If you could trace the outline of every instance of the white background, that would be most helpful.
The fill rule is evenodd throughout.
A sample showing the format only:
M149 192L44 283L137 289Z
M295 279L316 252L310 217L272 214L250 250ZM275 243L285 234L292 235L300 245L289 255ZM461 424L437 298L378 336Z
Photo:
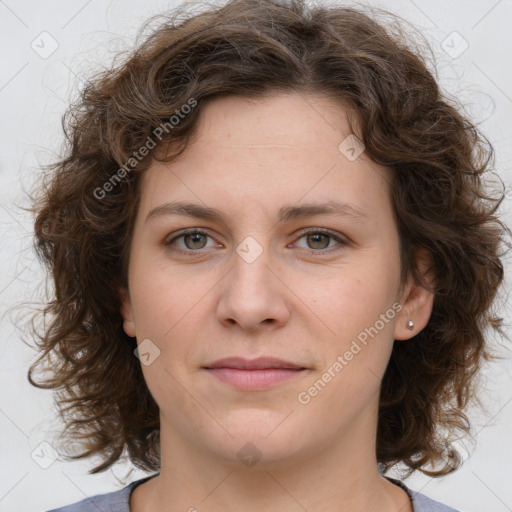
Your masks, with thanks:
M71 503L92 495L118 489L145 474L137 470L125 479L130 465L120 465L100 475L87 475L92 461L68 462L57 460L46 469L41 468L30 455L42 441L51 441L60 427L52 405L51 392L35 389L27 382L26 371L35 354L22 341L22 322L27 310L21 303L36 299L36 292L41 290L43 274L31 247L32 217L19 208L28 204L25 194L41 166L56 158L62 141L61 117L70 99L83 84L91 68L109 64L117 51L129 48L140 25L148 17L174 6L166 1L110 0L24 1L0 0L0 106L2 114L0 128L0 327L2 352L0 378L0 512L38 512ZM413 22L430 41L437 57L439 77L443 90L465 104L468 112L496 147L496 170L509 188L503 211L509 222L512 198L512 61L511 0L402 0L373 2ZM465 512L512 512L512 369L510 350L500 349L506 360L487 366L482 374L483 398L487 412L471 411L476 439L476 449L460 470L442 479L432 479L419 474L405 481L409 486ZM468 49L454 59L443 50L443 40L456 50L467 41ZM52 50L51 44L59 45L52 54L43 58L30 47L33 40L40 53ZM506 293L510 290L510 265L508 261ZM510 322L510 308L500 313ZM47 31L53 39L40 33Z

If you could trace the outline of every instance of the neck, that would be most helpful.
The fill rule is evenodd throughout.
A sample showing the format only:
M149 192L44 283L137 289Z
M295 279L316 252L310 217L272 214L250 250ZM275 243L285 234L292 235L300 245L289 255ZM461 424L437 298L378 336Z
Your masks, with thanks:
M244 512L295 512L299 510L314 510L320 512L412 512L412 507L407 493L380 475L375 457L375 443L365 443L374 430L375 425L360 426L338 438L337 442L308 453L296 453L284 459L265 460L264 456L252 466L244 466L236 457L223 459L217 454L212 454L194 440L183 438L161 419L161 447L162 463L159 475L138 487L132 495L131 506L132 512L155 510L166 512L184 511L193 512L204 510L211 512L220 512L244 510Z

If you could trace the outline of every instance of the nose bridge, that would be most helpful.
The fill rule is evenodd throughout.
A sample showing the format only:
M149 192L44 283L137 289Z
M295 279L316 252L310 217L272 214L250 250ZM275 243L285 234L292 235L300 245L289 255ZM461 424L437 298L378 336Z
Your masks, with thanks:
M269 269L272 265L272 258L270 252L269 245L260 238L261 243L251 236L247 236L236 248L236 254L233 255L233 265L231 275L232 285L237 289L235 290L240 299L246 296L255 300L262 300L266 295L273 284L271 282L272 273Z
M272 255L267 243L262 244L253 237L246 237L236 248L236 253L233 254L230 271L225 277L223 289L218 308L219 321L235 322L244 328L251 329L255 328L262 323L271 319L280 323L286 320L287 310L283 294L279 287L279 281L271 270L272 266Z

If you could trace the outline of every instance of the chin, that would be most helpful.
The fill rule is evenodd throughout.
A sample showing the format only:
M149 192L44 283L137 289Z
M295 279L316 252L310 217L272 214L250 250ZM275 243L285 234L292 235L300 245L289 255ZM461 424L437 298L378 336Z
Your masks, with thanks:
M303 444L305 440L299 435L305 430L295 427L290 417L282 421L287 415L283 415L270 423L267 412L266 419L262 417L263 413L260 410L260 415L252 414L242 422L237 424L224 422L223 425L232 436L223 431L222 435L203 439L202 443L218 457L237 470L245 468L255 470L268 470L286 466L292 464L308 450ZM290 423L285 427L286 422Z

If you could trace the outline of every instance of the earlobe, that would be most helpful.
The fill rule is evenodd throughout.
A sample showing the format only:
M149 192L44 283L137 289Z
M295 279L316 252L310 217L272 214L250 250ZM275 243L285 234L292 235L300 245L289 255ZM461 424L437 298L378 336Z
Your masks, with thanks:
M136 337L136 332L132 306L128 291L127 289L123 288L120 290L121 304L121 314L123 318L123 328L126 334L131 337Z
M403 292L401 303L403 307L396 319L394 335L394 340L407 340L413 337L421 331L427 325L432 313L434 297L434 277L433 260L432 256L426 249L418 248L416 252L416 263L420 274L425 282L424 284L415 281L412 275L409 276L409 280Z

